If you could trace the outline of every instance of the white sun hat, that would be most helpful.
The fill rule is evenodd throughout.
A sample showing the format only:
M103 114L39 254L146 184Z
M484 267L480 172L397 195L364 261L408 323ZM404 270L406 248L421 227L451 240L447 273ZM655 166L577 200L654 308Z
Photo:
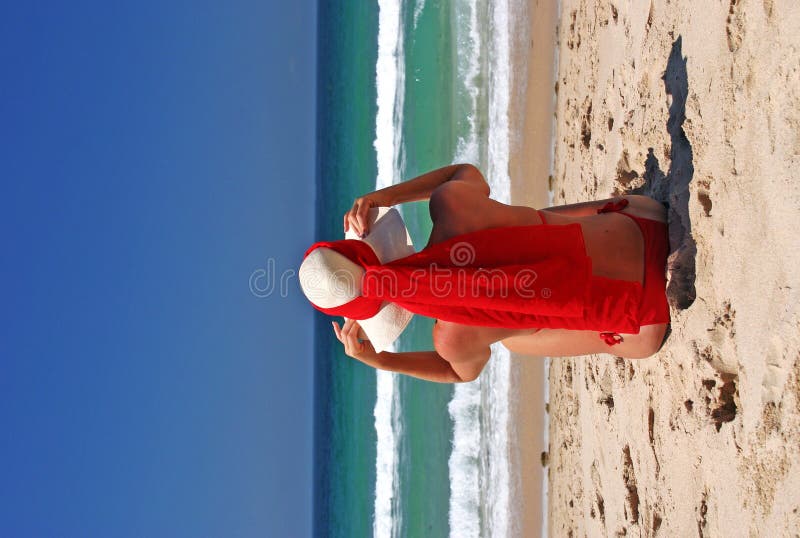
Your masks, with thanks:
M315 305L322 308L334 308L347 303L361 295L361 282L364 272L363 268L343 255L329 248L320 247L311 251L305 258L298 271L300 285L307 298ZM368 235L362 240L350 229L345 235L345 239L354 239L362 241L370 246L382 264L410 255L415 252L409 233L398 211L393 208L382 207L370 209L368 215ZM411 312L391 302L384 301L378 313L370 318L357 321L376 352L384 351L398 338L413 317Z

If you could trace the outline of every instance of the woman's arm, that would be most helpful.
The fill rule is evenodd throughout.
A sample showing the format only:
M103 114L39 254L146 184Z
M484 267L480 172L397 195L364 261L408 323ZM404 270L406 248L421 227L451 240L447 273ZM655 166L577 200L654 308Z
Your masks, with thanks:
M449 363L434 351L406 352L397 353L384 351L377 355L376 361L370 365L379 369L405 374L421 379L441 383L457 383L469 381L461 378Z
M455 164L434 170L409 180L373 192L356 199L353 206L344 216L344 231L347 232L352 227L355 232L362 237L369 232L367 228L367 215L370 208L375 207L390 207L398 204L429 199L434 190L448 181L457 181L467 183L481 189L487 197L490 193L488 184L479 170L471 164Z
M474 380L480 372L480 368L473 377L472 370L461 369L458 371L435 351L407 352L396 353L384 351L377 354L370 342L366 340L360 340L358 336L360 327L355 320L348 319L340 329L337 322L332 322L336 336L344 345L346 354L373 368L405 374L425 380L441 383L456 383Z
M461 181L470 182L485 187L488 197L488 185L479 170L471 164L454 164L421 175L409 180L390 186L375 192L376 195L383 196L391 206L404 203L429 199L433 191L439 186L448 181Z

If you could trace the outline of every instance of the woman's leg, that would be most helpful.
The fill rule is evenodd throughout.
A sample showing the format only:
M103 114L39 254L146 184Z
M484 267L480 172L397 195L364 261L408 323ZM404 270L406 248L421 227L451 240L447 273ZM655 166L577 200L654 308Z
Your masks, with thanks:
M623 198L620 196L618 197L595 201L584 202L566 205L548 207L541 210L552 214L576 217L588 216L597 214L597 210L603 207L606 203L619 201Z
M581 331L561 329L543 329L532 335L514 336L502 340L503 345L510 351L524 355L557 357L586 355L590 354L605 353L630 359L645 358L651 356L659 350L664 340L668 323L642 326L638 334L623 334L623 342L610 346L601 339L597 331Z
M666 222L666 213L664 205L649 196L639 195L624 195L597 201L592 201L560 206L552 206L541 210L552 214L576 217L596 215L598 210L609 202L618 202L624 198L629 201L629 205L623 211L645 218Z

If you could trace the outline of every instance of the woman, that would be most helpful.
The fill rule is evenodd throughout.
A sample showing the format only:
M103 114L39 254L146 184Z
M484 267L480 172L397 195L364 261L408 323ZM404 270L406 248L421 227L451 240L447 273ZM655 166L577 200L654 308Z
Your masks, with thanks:
M669 325L669 309L666 301L664 272L668 247L665 206L649 197L632 195L606 200L549 208L539 211L529 207L505 205L489 198L489 186L478 169L470 164L448 166L358 198L344 217L344 230L366 240L371 232L368 216L370 209L428 199L433 226L428 244L423 252L452 244L451 240L511 229L548 233L537 237L551 238L562 230L578 231L578 248L586 258L592 282L600 282L635 298L637 305L614 303L619 315L635 320L635 326L622 322L616 327L630 327L623 332L602 331L587 321L593 328L580 330L581 322L550 327L532 326L530 322L513 320L505 326L480 326L481 322L453 316L461 322L438 319L433 330L434 351L396 353L376 350L370 341L362 339L361 324L354 319L347 319L342 326L333 321L333 328L347 355L376 368L397 372L436 382L466 382L476 379L490 358L490 344L500 341L509 351L536 356L571 356L606 352L626 358L645 358L659 350ZM601 317L606 315L617 291L600 298ZM314 244L307 255L329 250L319 246L333 247L344 242ZM322 312L337 313L336 309L325 309L315 304ZM519 242L513 250L525 250ZM312 293L303 287L313 304ZM571 308L567 299L564 309ZM561 247L555 243L548 248Z

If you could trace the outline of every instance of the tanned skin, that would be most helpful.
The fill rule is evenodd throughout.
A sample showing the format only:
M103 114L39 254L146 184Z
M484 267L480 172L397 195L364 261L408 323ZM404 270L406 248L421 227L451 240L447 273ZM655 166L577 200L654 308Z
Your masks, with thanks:
M490 345L498 341L511 351L532 356L570 356L604 353L631 359L648 357L660 349L668 324L643 325L638 334L622 334L623 342L610 347L593 331L557 329L507 329L469 326L440 320L433 327L434 350L402 353L386 352L376 353L370 342L359 338L360 328L356 320L347 320L342 326L333 321L333 330L349 356L376 368L401 373L430 381L446 383L468 382L476 379L490 359ZM427 245L432 245L460 234L495 227L543 224L537 212L531 207L506 205L491 199L489 186L481 172L474 165L458 164L437 169L410 180L357 198L343 219L344 231L351 229L360 236L368 235L367 216L370 207L388 207L407 202L428 200L433 226ZM548 224L566 224L576 222L581 225L588 255L592 259L593 273L610 278L643 282L643 240L640 230L630 218L614 213L597 214L597 210L608 202L623 199L616 198L543 209ZM660 203L646 196L626 195L629 203L624 212L666 223L666 210Z

